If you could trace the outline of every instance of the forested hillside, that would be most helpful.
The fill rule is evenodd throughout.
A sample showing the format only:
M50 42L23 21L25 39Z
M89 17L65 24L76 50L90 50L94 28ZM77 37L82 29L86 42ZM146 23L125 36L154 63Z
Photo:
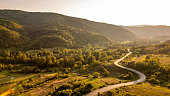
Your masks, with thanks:
M23 40L21 40L17 39L17 40L22 41L28 41L28 47L33 48L38 48L42 47L44 48L61 47L78 47L87 46L88 44L95 45L106 46L110 45L114 41L136 40L136 36L132 33L122 28L115 25L111 25L107 24L94 22L83 19L76 18L62 15L61 14L53 13L48 13L32 12L28 12L17 10L0 10L0 15L1 21L0 19L0 24L3 28L0 28L1 30L3 29L4 30L4 27L13 31L13 33L17 33L19 37L20 36L21 36ZM2 35L1 36L8 40L8 38L7 38ZM1 42L5 42L1 37ZM6 32L4 33L8 34L11 32ZM17 44L13 42L12 44ZM9 45L11 44L6 44Z
M4 19L0 18L0 47L3 48L15 47L25 45L25 44L27 40L28 39L19 32L19 31L22 27L22 26L14 22Z

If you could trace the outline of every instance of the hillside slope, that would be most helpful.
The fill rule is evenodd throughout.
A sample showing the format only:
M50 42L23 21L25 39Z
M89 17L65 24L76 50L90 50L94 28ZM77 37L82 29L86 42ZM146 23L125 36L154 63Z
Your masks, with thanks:
M144 26L140 25L142 26L121 26L121 27L126 29L132 32L137 35L142 37L147 38L155 39L163 41L170 40L169 36L170 38L170 26L166 26L160 25L161 26L156 26L142 25Z
M74 28L83 30L88 31L92 33L95 33L100 34L104 36L106 36L115 41L119 41L134 40L137 38L134 34L128 31L127 30L115 25L112 25L103 23L99 23L83 19L72 17L67 16L55 13L48 13L32 12L28 12L17 10L0 10L0 17L2 17L7 18L20 24L26 27L41 27L51 29L53 29L59 26L60 25L68 26Z
M24 47L27 40L28 39L19 32L16 32L22 28L22 26L18 24L17 24L14 22L4 19L1 18L0 21L0 48L9 48L16 47L24 45Z
M87 44L103 46L107 46L113 43L113 41L108 39L107 37L97 34L94 34L87 31L70 27L62 25L58 25L56 28L40 27L29 27L31 26L26 27L18 24L17 23L7 19L1 18L0 21L0 48L24 48L29 49L45 48L64 47L81 47L89 45Z

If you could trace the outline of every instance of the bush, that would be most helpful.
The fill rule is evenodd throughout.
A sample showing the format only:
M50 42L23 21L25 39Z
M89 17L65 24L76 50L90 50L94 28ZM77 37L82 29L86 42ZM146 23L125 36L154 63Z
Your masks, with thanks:
M66 83L64 84L58 88L57 87L57 91L59 91L69 89L73 88L73 85L69 84L70 83Z
M100 73L96 72L93 73L93 78L98 78L100 75Z
M71 96L73 92L72 91L71 89L65 89L67 90L58 91L56 94L56 96Z
M109 71L107 69L103 69L104 73L103 71L103 75L107 77L108 75L109 77Z
M151 75L150 79L148 79L149 82L153 84L159 84L160 82L157 78L156 80L157 76L155 75Z

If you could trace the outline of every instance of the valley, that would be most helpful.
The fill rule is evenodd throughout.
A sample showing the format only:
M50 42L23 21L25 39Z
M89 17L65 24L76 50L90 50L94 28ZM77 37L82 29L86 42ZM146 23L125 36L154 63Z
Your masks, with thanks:
M19 10L0 10L0 96L168 96L170 93L170 43L168 36L169 32L168 26L128 26L121 26L92 21L50 12L30 12ZM151 39L152 36L156 37L157 39Z

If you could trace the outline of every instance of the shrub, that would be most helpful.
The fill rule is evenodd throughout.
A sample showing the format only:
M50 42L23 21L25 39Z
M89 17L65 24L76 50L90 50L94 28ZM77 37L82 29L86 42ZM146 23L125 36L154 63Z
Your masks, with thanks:
M73 92L72 91L71 89L65 89L67 90L58 91L56 94L56 96L71 96Z
M93 78L98 78L100 75L100 73L96 72L93 73Z
M70 83L66 83L64 84L58 88L57 87L57 91L59 91L69 89L73 88L73 85L69 84Z
M103 69L104 73L103 71L103 75L107 77L108 75L109 77L109 71L107 69Z

